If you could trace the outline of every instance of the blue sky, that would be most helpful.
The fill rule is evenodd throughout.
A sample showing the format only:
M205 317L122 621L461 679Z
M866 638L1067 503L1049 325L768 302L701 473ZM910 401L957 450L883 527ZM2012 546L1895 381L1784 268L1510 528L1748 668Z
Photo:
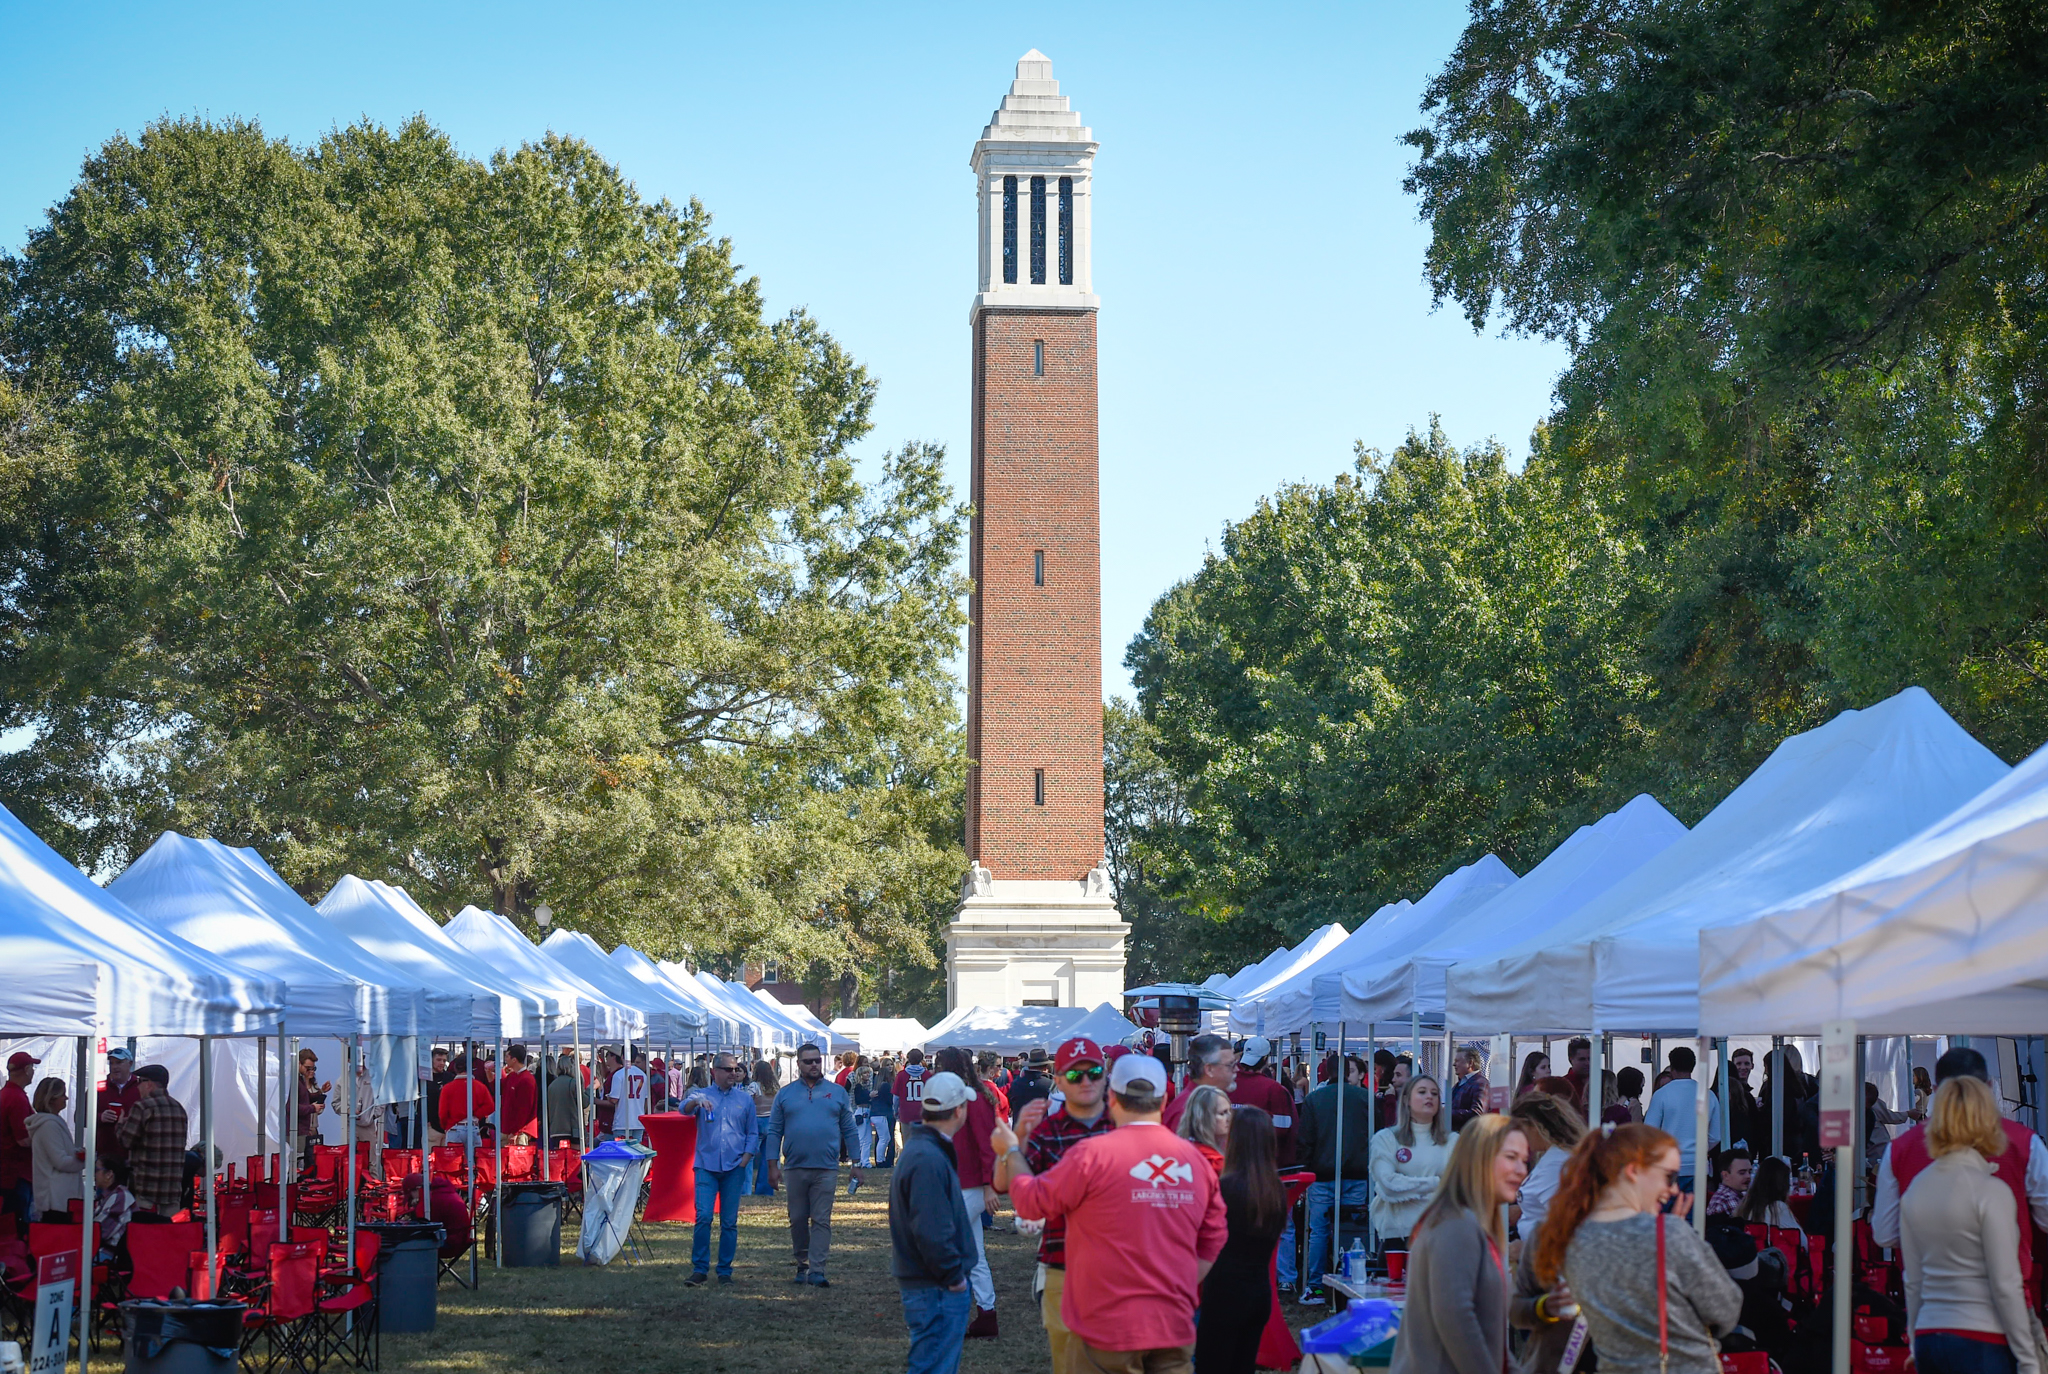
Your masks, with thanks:
M1129 691L1121 656L1157 595L1194 570L1227 524L1286 481L1325 480L1348 466L1353 439L1389 447L1436 412L1459 444L1496 436L1521 455L1564 356L1548 343L1476 335L1454 310L1433 311L1420 269L1426 234L1400 184L1422 88L1450 51L1465 17L1461 5L1039 7L795 6L43 6L0 0L0 241L17 248L100 141L164 114L256 117L269 132L301 142L364 116L387 124L421 112L476 157L556 130L586 139L653 197L702 199L775 310L809 309L880 381L873 452L915 438L945 443L958 489L968 486L968 305L975 283L975 208L967 155L1026 49L1040 48L1097 139L1094 278L1100 298L1105 694Z

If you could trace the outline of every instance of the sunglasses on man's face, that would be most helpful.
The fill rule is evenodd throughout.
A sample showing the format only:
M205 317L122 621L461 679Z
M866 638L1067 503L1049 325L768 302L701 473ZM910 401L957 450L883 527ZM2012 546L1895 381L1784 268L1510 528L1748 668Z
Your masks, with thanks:
M816 1066L822 1063L821 1058L813 1057L798 1060L799 1064L803 1066Z
M1079 1083L1083 1081L1095 1081L1101 1079L1105 1072L1104 1067L1097 1065L1067 1069L1063 1074L1065 1081L1072 1083Z

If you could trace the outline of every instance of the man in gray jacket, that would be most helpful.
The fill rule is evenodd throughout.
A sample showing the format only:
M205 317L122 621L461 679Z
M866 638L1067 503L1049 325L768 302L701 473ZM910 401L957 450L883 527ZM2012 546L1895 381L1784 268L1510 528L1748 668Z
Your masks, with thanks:
M906 1374L957 1374L971 1311L968 1276L980 1252L961 1192L952 1137L964 1126L973 1091L954 1073L941 1073L923 1081L922 1120L905 1124L905 1141L891 1178L889 1216L893 1274L898 1281L911 1343Z
M822 1050L817 1044L805 1043L797 1051L798 1079L781 1089L774 1099L762 1147L772 1184L787 1184L787 1205L794 1257L796 1284L829 1287L826 1271L838 1165L843 1150L850 1160L858 1161L859 1149L850 1099L846 1089L824 1078ZM856 1190L862 1177L857 1166L850 1175Z

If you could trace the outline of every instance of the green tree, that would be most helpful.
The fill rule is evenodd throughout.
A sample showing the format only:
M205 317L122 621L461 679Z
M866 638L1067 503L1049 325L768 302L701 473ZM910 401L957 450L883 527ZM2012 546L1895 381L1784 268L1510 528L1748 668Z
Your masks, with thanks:
M13 464L0 524L0 730L27 728L34 743L6 760L5 798L87 868L117 866L168 826L254 844L309 893L347 871L399 880L442 910L476 899L518 917L545 899L572 925L664 952L741 953L846 969L933 961L929 908L957 876L960 739L948 666L961 622L955 561L962 527L933 446L907 445L864 482L847 450L867 430L873 383L817 324L800 313L772 321L700 206L650 202L584 144L559 136L478 162L419 120L396 130L358 124L297 150L250 124L171 120L105 144L20 254L0 260L0 353L12 397L63 398L33 411L34 449L66 460Z
M1917 680L2009 757L2048 737L2048 607L2040 472L2044 323L2040 282L2048 247L2048 26L2033 2L1809 5L1788 0L1506 0L1478 5L1450 61L1429 87L1410 185L1432 230L1426 268L1439 299L1457 302L1471 320L1564 340L1573 349L1554 420L1559 452L1619 474L1619 509L1659 554L1670 601L1651 644L1677 720L1699 722L1724 757Z
M1239 963L1333 920L1354 925L1387 900L1418 896L1447 871L1490 850L1523 872L1566 834L1648 787L1668 793L1646 721L1657 700L1633 648L1646 612L1635 564L1641 546L1615 532L1589 495L1565 485L1545 453L1514 475L1497 444L1456 451L1435 427L1385 454L1361 449L1355 469L1328 486L1288 486L1225 534L1222 553L1160 599L1127 656L1158 751L1186 790L1187 820L1177 828L1162 884L1181 908L1230 925Z

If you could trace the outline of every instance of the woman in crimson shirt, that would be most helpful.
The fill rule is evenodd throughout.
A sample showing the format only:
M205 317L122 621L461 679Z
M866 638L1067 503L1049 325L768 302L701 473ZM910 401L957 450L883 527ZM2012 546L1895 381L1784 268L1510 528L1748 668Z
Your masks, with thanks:
M938 1051L934 1059L937 1071L956 1073L975 1093L967 1108L965 1124L953 1137L957 1169L978 1253L969 1280L977 1310L967 1335L995 1337L995 1294L991 1271L986 1260L981 1219L990 1207L988 1190L994 1181L994 1157L989 1138L1000 1117L993 1092L979 1077L971 1053L949 1046Z

